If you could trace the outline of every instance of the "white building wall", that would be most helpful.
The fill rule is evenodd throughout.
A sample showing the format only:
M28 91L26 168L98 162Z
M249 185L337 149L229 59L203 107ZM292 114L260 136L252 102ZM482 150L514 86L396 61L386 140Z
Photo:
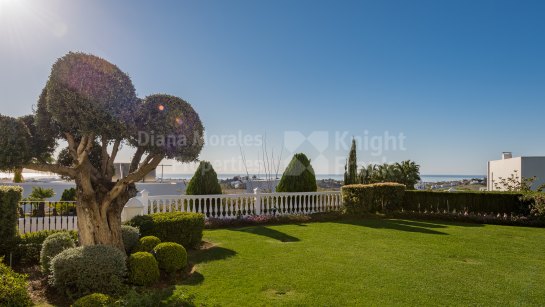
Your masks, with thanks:
M536 189L541 185L545 184L545 157L522 157L522 178L530 178L535 176L537 179L532 186L532 189Z
M522 167L522 158L520 157L513 158L500 160L488 161L488 178L487 183L489 191L493 191L497 190L494 183L500 183L500 178L508 178L513 174L517 173L520 179Z
M545 184L545 157L516 157L512 158L492 161L488 161L488 181L487 185L489 191L502 190L495 187L495 183L499 183L501 178L508 178L514 175L518 178L519 183L522 178L530 178L535 176L537 179L532 186L532 189L535 189L544 184Z

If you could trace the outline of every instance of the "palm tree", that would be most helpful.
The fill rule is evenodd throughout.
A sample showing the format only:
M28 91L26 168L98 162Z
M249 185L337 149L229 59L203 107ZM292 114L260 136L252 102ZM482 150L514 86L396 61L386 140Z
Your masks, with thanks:
M33 211L33 215L36 216L41 217L45 216L45 200L54 196L55 194L54 190L52 189L45 188L39 187L33 187L31 194L25 199L28 201L35 201L39 202L38 207L34 213Z
M397 172L397 182L401 183L406 185L407 189L414 189L416 184L421 180L419 171L420 167L414 161L406 160L399 163L395 163L395 167Z

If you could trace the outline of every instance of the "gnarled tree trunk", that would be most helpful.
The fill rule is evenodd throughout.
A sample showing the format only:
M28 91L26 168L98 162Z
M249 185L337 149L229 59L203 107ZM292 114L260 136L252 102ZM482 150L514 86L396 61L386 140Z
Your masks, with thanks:
M105 202L105 197L109 187L100 186L96 188L96 193L90 197L85 194L79 185L77 189L78 195L77 208L79 243L84 246L101 244L114 246L124 251L121 230L121 214L124 206L129 199L136 195L135 185L131 184L127 189L111 202Z

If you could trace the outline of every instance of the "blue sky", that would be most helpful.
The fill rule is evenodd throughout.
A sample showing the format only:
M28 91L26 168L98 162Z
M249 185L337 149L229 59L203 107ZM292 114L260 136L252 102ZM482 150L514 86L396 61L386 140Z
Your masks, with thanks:
M397 136L397 148L359 148L359 162L390 162L410 159L419 162L423 174L485 174L487 160L499 158L501 151L513 151L515 155L545 155L544 131L545 93L545 2L539 1L183 1L116 1L0 0L0 113L17 117L29 113L47 79L52 62L69 51L83 51L104 57L129 73L140 97L159 92L180 96L190 102L199 113L210 138L237 136L266 139L268 152L288 158L293 152L283 146L286 133L297 132L306 137L318 130L322 140L307 140L292 151L308 152L318 173L339 173L347 150L337 135L385 139L384 135ZM219 173L243 172L240 161L240 146L217 142L206 145L200 158L213 161ZM263 146L254 144L242 146L247 159L262 159ZM190 171L195 167L178 165L169 172ZM125 150L122 158L128 159L130 151Z

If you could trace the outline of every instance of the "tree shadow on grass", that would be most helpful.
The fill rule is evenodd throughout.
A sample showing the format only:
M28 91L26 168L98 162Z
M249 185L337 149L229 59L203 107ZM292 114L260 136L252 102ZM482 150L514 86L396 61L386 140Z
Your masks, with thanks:
M413 232L418 233L438 235L449 235L443 232L431 229L429 228L446 228L446 226L436 224L408 221L403 220L383 219L366 219L358 220L351 219L347 220L336 221L337 223L354 225L359 226L367 227L377 229L390 229L408 232Z
M271 238L283 242L297 242L301 240L297 238L277 230L273 229L263 226L253 226L251 227L246 227L242 228L228 229L232 231L244 232L263 236Z
M236 251L222 247L218 246L213 246L208 248L191 252L189 256L189 261L194 264L204 263L213 261L222 260L235 256L237 254Z

